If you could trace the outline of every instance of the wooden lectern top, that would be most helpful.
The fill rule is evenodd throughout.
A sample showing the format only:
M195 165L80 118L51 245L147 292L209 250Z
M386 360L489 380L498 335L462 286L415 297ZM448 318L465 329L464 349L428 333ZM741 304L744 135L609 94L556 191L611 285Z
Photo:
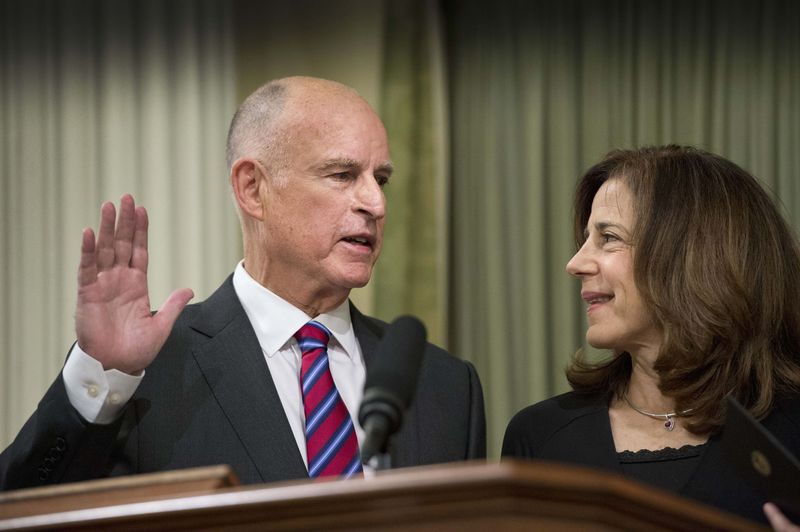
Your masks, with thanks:
M194 469L170 473L176 489L170 496L164 477L149 476L150 481L161 478L160 492L139 489L149 482L146 475L113 480L134 482L128 493L137 497L102 502L94 498L91 505L51 510L51 504L60 497L51 493L42 497L35 516L28 512L35 502L35 490L24 490L28 504L24 513L15 513L14 491L0 496L0 530L19 530L35 528L56 528L60 530L82 530L112 527L116 530L255 530L474 530L552 530L556 531L587 530L721 530L742 531L766 529L761 525L613 474L566 465L542 462L509 461L491 464L476 462L421 467L384 472L367 479L301 481L252 486L222 487L210 493L199 493L197 484L190 487L176 480L197 473ZM101 484L79 483L72 486L72 497L85 485L96 487Z
M9 491L4 493L0 491L0 519L107 506L197 494L212 493L220 489L240 485L238 479L230 467L225 465L127 476Z

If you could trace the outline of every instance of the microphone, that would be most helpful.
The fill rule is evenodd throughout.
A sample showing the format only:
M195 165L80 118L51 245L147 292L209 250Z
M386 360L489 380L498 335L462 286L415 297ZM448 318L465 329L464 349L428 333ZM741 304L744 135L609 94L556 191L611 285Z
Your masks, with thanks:
M377 455L384 455L384 459L388 458L387 452L389 439L400 427L404 411L409 405L413 398L422 357L426 343L426 329L419 319L409 316L401 316L389 325L383 338L377 349L372 366L366 377L363 399L359 410L358 419L365 432L365 439L361 451L362 463L367 463Z

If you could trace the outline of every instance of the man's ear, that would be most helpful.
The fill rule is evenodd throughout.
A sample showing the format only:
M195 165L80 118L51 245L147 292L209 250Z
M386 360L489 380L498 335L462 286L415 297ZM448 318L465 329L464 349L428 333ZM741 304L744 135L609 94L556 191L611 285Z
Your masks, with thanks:
M230 181L235 198L241 212L254 219L263 220L264 212L263 200L261 193L265 191L266 181L265 169L257 160L246 158L240 158L231 166Z

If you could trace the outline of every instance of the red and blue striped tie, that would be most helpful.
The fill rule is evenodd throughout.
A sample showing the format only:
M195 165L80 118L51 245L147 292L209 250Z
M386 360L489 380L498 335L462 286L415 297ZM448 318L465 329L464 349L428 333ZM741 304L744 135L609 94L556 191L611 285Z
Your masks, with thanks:
M346 478L362 471L357 439L355 433L352 419L335 386L329 367L327 348L331 333L323 324L312 320L301 328L294 336L298 343L302 352L301 372L300 376L306 422L305 430L309 476L312 478L326 476L342 476Z

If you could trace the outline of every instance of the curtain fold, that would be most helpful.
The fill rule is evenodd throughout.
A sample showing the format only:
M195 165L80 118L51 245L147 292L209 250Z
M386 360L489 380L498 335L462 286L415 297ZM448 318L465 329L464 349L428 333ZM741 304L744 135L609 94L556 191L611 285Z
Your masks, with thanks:
M101 201L117 201L123 192L132 192L139 203L147 206L150 217L150 282L152 305L156 309L173 289L183 286L194 288L197 299L207 296L230 271L241 255L236 216L229 198L224 150L228 123L235 109L229 5L223 0L184 0L175 2L120 0L106 1L13 0L0 3L0 173L0 225L0 447L10 442L58 372L74 336L73 319L81 228L97 226Z
M445 2L448 33L451 132L451 233L450 347L476 363L486 392L490 453L497 454L506 423L519 408L567 389L562 369L584 342L585 316L577 283L563 272L574 250L571 214L572 192L580 173L612 149L664 143L693 144L726 156L755 174L786 206L789 219L800 228L799 96L800 92L800 4L784 0L687 1L639 2L634 0L492 1Z
M405 0L386 3L380 113L386 126L396 171L385 190L388 206L384 248L372 281L376 315L389 321L401 314L412 314L420 317L427 327L429 340L441 345L447 345L446 331L447 265L446 226L448 218L447 191L447 148L444 61L439 4L431 0Z

